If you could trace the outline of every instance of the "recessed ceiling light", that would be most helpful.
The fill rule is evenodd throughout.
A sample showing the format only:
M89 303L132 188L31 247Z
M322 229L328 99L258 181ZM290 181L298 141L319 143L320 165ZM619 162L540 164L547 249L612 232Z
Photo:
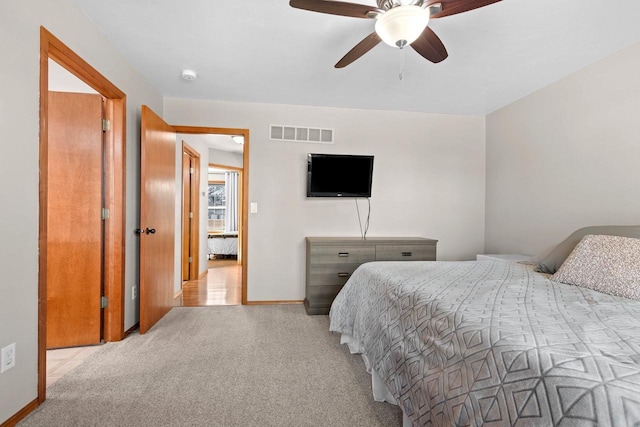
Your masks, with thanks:
M182 79L186 80L187 81L192 81L196 79L197 75L195 71L188 69L183 69L181 75Z

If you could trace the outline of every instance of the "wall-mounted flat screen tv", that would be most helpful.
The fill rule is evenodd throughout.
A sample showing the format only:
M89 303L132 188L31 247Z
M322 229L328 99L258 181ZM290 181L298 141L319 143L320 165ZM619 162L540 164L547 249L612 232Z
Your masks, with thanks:
M307 197L371 197L373 166L374 156L362 155L312 154L308 154L307 191Z

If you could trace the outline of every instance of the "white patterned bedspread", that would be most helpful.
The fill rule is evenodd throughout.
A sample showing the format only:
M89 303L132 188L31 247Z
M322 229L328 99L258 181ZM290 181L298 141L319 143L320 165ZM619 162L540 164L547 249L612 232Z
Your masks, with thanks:
M238 255L238 237L216 237L214 238L208 238L208 253L214 255Z
M532 267L512 262L378 262L365 264L355 271L333 303L330 314L330 330L351 335L414 426L492 425L499 426L623 426L640 424L640 302L607 295L579 287L551 282L546 275L534 272Z

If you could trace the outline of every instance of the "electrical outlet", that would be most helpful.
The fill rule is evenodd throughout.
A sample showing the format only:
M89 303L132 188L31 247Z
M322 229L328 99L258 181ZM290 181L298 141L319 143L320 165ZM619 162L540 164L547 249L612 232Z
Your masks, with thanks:
M15 347L17 346L13 343L7 346L6 346L1 349L0 362L0 373L3 373L9 369L15 366L16 359L15 352Z
M132 300L135 300L137 296L137 286L134 285L132 288L131 294Z

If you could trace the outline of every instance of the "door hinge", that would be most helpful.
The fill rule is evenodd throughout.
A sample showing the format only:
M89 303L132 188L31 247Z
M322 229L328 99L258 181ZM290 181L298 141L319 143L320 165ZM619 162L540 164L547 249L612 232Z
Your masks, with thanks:
M188 263L192 263L193 262L192 257L188 257Z
M189 218L193 218L193 212L189 212Z
M190 174L194 174L195 173L195 169L194 168L190 168L190 170L189 168Z
M105 132L110 130L110 121L107 119L103 119L102 122L102 130Z
M102 309L107 308L108 304L108 297L104 296L102 296L101 299L101 307Z
M105 208L102 208L101 212L101 216L102 220L106 220L109 219L109 209Z

